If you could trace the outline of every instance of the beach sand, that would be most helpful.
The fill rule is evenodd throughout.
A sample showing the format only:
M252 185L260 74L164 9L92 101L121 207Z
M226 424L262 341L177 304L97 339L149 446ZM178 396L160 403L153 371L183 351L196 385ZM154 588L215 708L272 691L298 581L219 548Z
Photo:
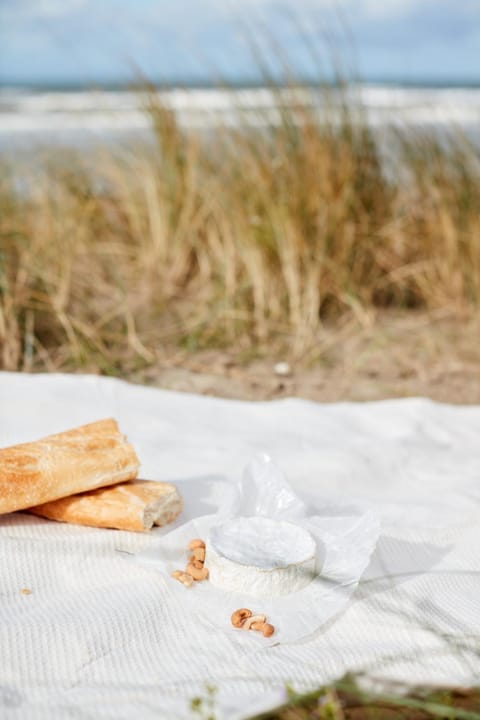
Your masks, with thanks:
M211 350L179 355L174 353L163 362L131 375L128 379L172 390L248 400L265 400L295 396L322 402L351 401L371 401L397 397L422 396L441 402L460 404L480 404L480 317L452 318L445 312L429 314L409 312L400 313L387 312L363 319L363 323L350 321L342 327L324 328L319 337L318 345L296 361L289 361L290 373L279 374L277 364L287 362L286 358L272 355L247 359L234 351Z

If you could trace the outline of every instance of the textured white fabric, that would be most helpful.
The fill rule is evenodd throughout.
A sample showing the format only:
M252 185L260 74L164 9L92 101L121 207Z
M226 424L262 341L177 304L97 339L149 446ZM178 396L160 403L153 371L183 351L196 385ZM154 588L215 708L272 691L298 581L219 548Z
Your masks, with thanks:
M205 683L217 686L216 717L238 719L288 681L301 691L351 670L367 671L374 675L419 682L472 684L480 681L480 407L450 407L415 398L378 403L322 405L295 399L264 403L243 403L162 391L91 376L44 375L40 376L0 373L0 446L26 441L103 417L114 416L135 447L142 463L142 477L174 481L186 499L184 520L215 510L223 479L236 482L247 459L257 452L268 452L286 474L295 491L311 504L337 500L369 503L383 518L381 535L369 568L347 609L305 641L264 648L244 646L186 617L160 574L125 561L124 552L134 553L154 542L161 528L151 536L67 526L20 513L0 517L0 717L10 720L65 718L189 718L189 699L204 692Z

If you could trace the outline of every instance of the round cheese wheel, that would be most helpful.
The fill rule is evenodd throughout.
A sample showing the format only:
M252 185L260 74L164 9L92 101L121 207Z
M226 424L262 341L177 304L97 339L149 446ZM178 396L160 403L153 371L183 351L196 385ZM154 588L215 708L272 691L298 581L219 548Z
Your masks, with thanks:
M211 529L206 545L206 557L205 564L209 571L209 580L213 585L228 591L238 592L265 598L288 594L299 590L309 584L315 574L316 543L309 532L300 527L289 522L262 517L239 517Z

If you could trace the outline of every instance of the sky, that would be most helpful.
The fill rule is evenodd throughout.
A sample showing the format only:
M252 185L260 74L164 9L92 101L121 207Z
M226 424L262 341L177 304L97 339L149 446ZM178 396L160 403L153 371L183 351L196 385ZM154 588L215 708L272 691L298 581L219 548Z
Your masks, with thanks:
M254 79L258 68L254 47L271 56L280 57L300 75L329 74L333 64L341 63L342 71L367 80L400 80L410 82L459 82L480 83L480 0L0 0L0 83L81 83L89 85L132 81L138 74L162 82L186 81L205 82L223 79L238 81Z

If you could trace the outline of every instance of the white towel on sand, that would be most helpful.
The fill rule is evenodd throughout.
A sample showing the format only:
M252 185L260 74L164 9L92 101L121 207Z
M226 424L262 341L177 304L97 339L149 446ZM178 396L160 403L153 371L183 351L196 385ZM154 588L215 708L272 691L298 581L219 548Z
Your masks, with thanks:
M235 643L226 633L214 633L183 612L161 574L125 561L122 552L137 553L166 530L147 535L63 525L20 513L0 517L0 717L10 719L94 718L129 719L191 718L190 699L206 693L205 684L216 687L216 718L242 718L267 699L281 696L285 682L304 691L353 670L416 683L472 684L480 680L480 407L454 407L419 399L324 405L296 399L257 403L223 400L158 390L91 376L0 374L0 446L27 441L103 417L114 416L140 455L142 477L176 482L186 501L184 520L214 510L221 479L236 483L248 458L266 451L285 473L294 490L311 504L327 500L369 504L382 519L381 535L369 567L347 608L305 641L266 648Z

